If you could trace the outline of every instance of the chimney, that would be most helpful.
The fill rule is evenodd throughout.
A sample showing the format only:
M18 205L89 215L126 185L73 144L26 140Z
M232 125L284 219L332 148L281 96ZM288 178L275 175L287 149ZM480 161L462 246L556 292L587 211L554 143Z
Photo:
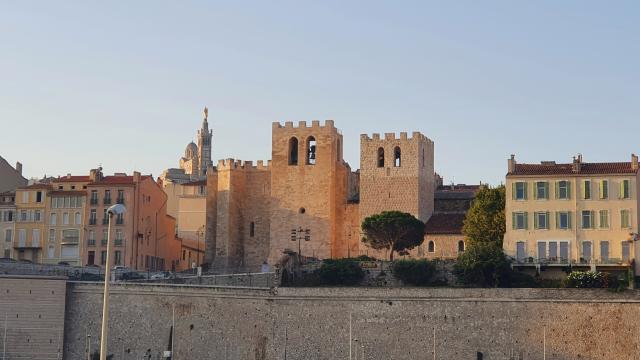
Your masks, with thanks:
M515 159L515 155L513 154L511 154L511 156L509 160L508 161L508 171L509 173L513 173L515 170L516 164L517 164Z
M21 175L22 175L22 164L20 162L16 162L16 164L15 168L17 172Z
M134 171L133 174L133 179L134 183L138 183L140 182L140 178L141 176L140 172L136 171Z
M633 170L638 170L639 168L639 160L638 155L634 154L632 154L631 158L632 158L631 162L631 166Z
M71 179L71 175L69 172L66 177L67 179Z
M573 159L572 170L575 173L579 173L581 170L582 158L582 154L578 154L577 159L574 155Z
M103 179L102 168L103 167L99 167L99 168L90 170L90 179L92 182L96 182L101 180Z

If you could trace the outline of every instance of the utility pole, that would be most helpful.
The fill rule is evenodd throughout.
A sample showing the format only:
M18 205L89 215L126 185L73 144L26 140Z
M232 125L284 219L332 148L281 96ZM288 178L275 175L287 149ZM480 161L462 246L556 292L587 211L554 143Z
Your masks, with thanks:
M352 314L350 311L349 316L349 360L353 359L352 358Z
M3 355L2 360L5 360L6 358L6 346L7 328L7 318L8 314L5 312L4 328L3 343Z
M433 331L433 360L436 360L436 330L434 326Z
M546 360L546 326L543 326L543 360Z

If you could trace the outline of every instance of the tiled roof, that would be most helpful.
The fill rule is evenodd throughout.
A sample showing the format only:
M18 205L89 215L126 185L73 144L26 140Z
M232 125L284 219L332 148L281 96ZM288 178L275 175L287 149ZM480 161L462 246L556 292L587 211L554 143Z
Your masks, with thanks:
M36 183L36 184L29 185L27 186L17 188L19 189L46 189L50 190L52 189L51 185L47 184Z
M462 234L462 230L463 224L465 218L465 214L434 214L427 222L425 226L425 232L427 235L446 234Z
M115 176L105 176L102 180L94 182L89 183L88 185L129 185L134 183L133 176L128 176L119 175ZM145 180L152 177L148 175L139 177L141 181Z
M610 162L608 163L580 163L580 172L573 172L573 164L557 164L553 163L533 164L515 164L515 170L507 175L575 175L620 174L635 174L639 171L632 169L632 162Z
M91 181L90 176L63 176L53 180L55 182L87 182Z

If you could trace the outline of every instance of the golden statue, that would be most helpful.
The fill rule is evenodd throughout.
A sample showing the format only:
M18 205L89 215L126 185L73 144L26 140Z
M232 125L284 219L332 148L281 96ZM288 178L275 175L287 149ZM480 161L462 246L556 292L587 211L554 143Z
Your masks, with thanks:
M203 114L204 112L204 119L208 119L208 109L205 105L204 109Z

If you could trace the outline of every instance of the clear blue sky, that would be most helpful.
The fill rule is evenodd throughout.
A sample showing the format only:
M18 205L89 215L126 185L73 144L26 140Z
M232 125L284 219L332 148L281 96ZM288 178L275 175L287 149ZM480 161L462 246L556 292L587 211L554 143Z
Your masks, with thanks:
M587 161L629 161L631 153L640 151L640 3L636 1L390 1L367 1L117 1L17 1L0 3L0 154L10 162L22 161L26 176L84 174L101 162L106 172L139 170L157 176L165 168L176 167L187 143L195 137L204 105L208 105L214 133L214 160L230 157L247 160L270 159L271 121L333 119L345 136L345 157L354 169L359 168L359 133L421 131L435 141L436 170L449 182L474 183L481 181L497 184L503 181L508 155L515 152L519 161L567 160L580 151Z

